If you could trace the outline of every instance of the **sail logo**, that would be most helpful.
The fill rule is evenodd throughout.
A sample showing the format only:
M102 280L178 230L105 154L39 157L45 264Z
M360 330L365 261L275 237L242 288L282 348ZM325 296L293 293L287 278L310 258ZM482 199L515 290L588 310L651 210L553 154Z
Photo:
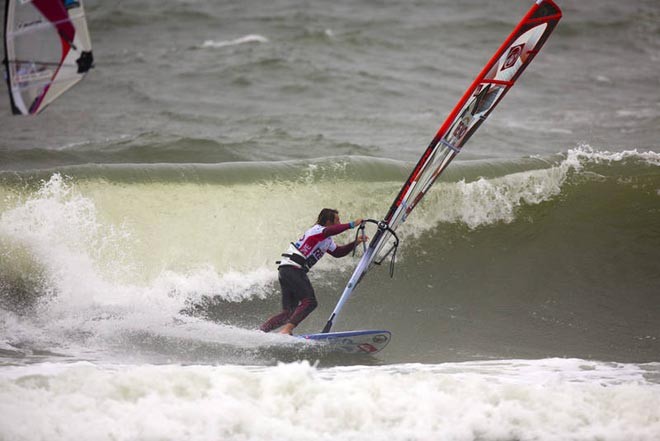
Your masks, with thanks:
M43 23L42 18L38 18L32 21L19 23L18 22L17 29L21 30L30 27L39 25Z
M469 117L467 118L463 118L465 119L459 121L455 129L452 134L455 139L460 139L464 136L467 131L469 126L470 119Z
M501 70L505 70L515 65L515 64L520 57L524 48L525 44L522 44L511 47L504 63Z
M372 345L368 343L364 343L357 346L362 351L367 353L371 353L379 351L378 350L378 349Z

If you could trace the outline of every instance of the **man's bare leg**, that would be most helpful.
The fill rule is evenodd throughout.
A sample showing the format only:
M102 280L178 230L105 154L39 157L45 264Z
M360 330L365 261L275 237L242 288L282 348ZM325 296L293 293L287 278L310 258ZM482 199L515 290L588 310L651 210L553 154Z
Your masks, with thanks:
M292 335L292 332L296 325L292 323L286 323L279 332L279 333L284 334Z

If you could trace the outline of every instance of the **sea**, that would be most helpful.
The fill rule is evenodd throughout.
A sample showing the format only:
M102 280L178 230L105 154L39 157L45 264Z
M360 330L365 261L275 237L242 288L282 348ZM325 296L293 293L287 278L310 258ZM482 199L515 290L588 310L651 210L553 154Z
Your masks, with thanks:
M338 208L342 221L383 218L424 149L472 80L531 5L530 0L334 0L118 0L85 2L95 61L89 76L36 117L12 116L6 87L0 91L0 440L181 441L352 440L439 441L656 441L660 439L660 5L657 0L557 0L565 15L536 59L399 230L400 244L392 278L386 262L366 275L336 321L333 330L386 329L392 332L391 344L375 355L339 355L313 342L256 330L281 304L275 260L312 224L321 208ZM320 305L294 332L318 332L325 324L362 252L352 257L324 259L309 273ZM353 240L353 231L335 237L339 245Z

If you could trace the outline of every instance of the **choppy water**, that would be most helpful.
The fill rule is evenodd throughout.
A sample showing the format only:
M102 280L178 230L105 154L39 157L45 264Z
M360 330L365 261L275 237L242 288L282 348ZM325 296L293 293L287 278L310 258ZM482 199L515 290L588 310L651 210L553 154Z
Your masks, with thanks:
M312 223L321 207L338 207L344 218L382 218L417 158L464 89L528 6L529 2L275 2L137 1L116 3L86 2L97 65L87 79L36 118L12 118L7 104L0 111L0 439L328 439L573 440L654 440L660 437L660 91L660 6L654 1L559 2L566 15L537 59L401 229L403 241L393 280L384 268L370 272L342 314L336 329L387 328L394 334L389 346L375 357L345 358L253 329L280 304L274 261L290 241ZM323 326L358 258L325 259L310 273L321 304L299 331L316 331Z

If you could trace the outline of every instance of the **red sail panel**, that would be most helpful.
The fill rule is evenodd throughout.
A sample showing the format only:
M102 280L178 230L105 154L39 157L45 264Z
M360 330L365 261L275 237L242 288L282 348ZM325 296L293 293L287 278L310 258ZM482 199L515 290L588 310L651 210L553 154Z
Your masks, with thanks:
M42 15L56 27L60 35L65 41L69 43L73 42L75 33L75 29L71 22L70 23L68 12L61 1L43 0L32 0L32 3L36 9L40 11Z

